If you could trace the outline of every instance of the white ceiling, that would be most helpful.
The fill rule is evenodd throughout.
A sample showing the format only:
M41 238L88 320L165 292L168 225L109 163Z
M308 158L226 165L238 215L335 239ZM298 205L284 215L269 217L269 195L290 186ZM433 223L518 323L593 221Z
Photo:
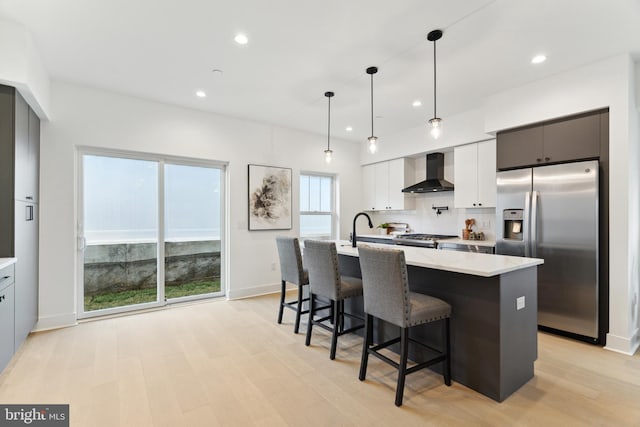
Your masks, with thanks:
M446 121L448 115L478 107L488 95L627 51L640 56L640 0L320 0L0 0L0 16L25 25L31 32L51 78L119 92L176 105L326 134L327 105L324 91L333 90L336 94L332 101L332 136L363 142L370 133L370 80L364 69L373 65L380 67L374 78L375 116L375 134L381 138L396 131L425 123L433 114L433 45L425 39L429 31L440 27L445 34L437 44L438 76L438 115ZM232 41L237 32L247 33L250 42L243 47ZM548 56L547 62L535 66L530 63L532 55L542 52ZM197 89L204 89L208 96L202 100L194 95ZM410 105L416 98L424 103L419 109ZM347 124L355 128L350 134L344 130ZM211 70L222 69L222 75Z

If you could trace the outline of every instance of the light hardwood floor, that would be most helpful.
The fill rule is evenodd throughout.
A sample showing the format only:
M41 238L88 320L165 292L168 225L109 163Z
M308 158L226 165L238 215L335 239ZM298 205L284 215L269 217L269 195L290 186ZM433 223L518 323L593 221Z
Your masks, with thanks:
M374 358L370 358L367 381L361 382L357 379L362 341L357 335L340 337L336 361L329 360L329 335L316 327L310 348L304 346L304 334L293 335L293 312L286 310L283 325L276 324L278 296L269 295L237 301L213 301L142 314L83 323L75 327L31 335L0 378L0 403L70 403L72 426L243 426L256 425L325 426L356 425L377 426L446 425L501 426L561 426L590 425L609 426L640 425L640 356L626 356L548 334L539 333L539 357L535 366L536 377L501 404L454 382L451 387L444 386L442 377L425 369L408 377L403 407L397 408L393 404L396 375L393 368Z

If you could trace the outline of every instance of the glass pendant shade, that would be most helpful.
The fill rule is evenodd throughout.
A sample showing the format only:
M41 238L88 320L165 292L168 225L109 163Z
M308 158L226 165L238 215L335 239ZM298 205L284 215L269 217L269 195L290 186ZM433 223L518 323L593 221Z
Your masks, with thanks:
M430 135L431 135L433 139L437 139L441 136L442 132L442 119L438 118L433 118L429 120L430 130Z
M370 136L368 139L368 149L371 154L373 154L377 152L377 137L373 136Z
M332 157L332 150L328 149L324 151L325 155L325 162L327 163L331 163Z

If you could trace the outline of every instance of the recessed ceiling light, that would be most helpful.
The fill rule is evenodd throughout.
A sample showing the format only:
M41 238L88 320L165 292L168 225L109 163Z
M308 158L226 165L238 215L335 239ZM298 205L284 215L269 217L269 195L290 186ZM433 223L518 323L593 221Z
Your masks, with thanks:
M420 107L422 104L423 103L419 100L415 100L414 102L413 100L412 106L415 107Z
M196 96L202 98L206 97L206 93L202 90L198 90L197 92L196 90Z
M542 54L540 54L535 56L531 59L531 63L534 64L538 64L543 62L546 61L547 57L544 55Z
M348 132L351 132L353 130L352 126L348 126L344 129Z
M248 37L244 34L240 33L236 35L234 39L236 43L243 45L247 44L248 42Z

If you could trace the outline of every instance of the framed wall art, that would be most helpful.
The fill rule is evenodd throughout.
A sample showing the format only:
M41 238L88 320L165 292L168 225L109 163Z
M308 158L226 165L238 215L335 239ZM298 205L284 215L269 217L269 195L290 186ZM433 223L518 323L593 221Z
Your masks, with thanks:
M292 228L292 168L286 168L267 166L248 164L248 209L249 215L248 226L249 230L284 230Z

